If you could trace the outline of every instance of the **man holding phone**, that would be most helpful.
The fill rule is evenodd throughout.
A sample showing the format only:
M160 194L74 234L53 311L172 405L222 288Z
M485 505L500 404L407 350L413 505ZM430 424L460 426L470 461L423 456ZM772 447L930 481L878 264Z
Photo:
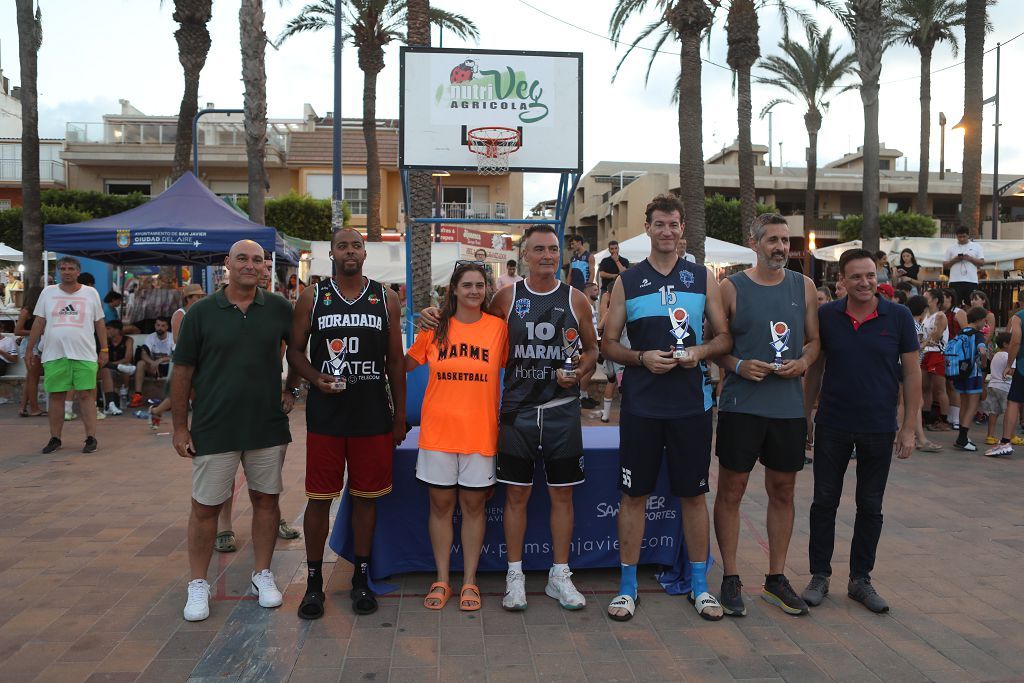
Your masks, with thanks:
M943 267L949 270L949 285L956 292L957 296L953 306L964 306L969 304L971 292L978 288L978 269L985 265L984 252L982 246L976 242L970 241L970 230L965 226L961 225L955 229L956 244L950 246L946 252Z
M260 607L278 607L283 600L270 569L280 516L278 499L282 489L282 465L286 446L291 440L288 415L293 406L296 381L290 374L284 390L281 385L281 342L289 338L293 308L281 297L256 287L265 268L264 249L254 241L244 239L234 244L224 262L230 278L227 287L193 305L183 319L175 351L171 390L174 447L179 455L192 461L192 497L188 531L190 578L184 618L193 622L208 618L210 587L205 578L214 548L219 508L230 498L239 462L244 467L252 507L252 534L255 568L251 576L252 592L258 596ZM189 396L195 390L191 426L189 422Z

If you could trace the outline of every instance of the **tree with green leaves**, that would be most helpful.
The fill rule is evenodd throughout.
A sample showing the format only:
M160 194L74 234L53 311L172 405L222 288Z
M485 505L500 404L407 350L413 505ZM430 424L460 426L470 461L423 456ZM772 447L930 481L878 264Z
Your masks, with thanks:
M880 179L880 145L878 129L879 113L879 88L883 53L890 43L892 34L891 15L891 0L814 0L815 4L827 9L842 23L853 39L864 116L863 169L862 203L863 207L863 233L861 237L864 248L873 252L879 249Z
M920 54L920 139L919 146L920 166L915 207L918 214L928 213L929 156L931 115L931 67L933 51L938 43L949 42L954 58L958 51L958 40L953 28L965 25L965 3L959 0L893 0L893 18L897 40L918 50Z
M406 40L404 29L406 23L409 0L345 0L346 31L345 40L350 41L357 49L358 64L363 73L363 103L362 126L367 152L367 241L381 241L381 184L380 161L377 140L376 99L377 77L384 67L384 47L392 42ZM281 41L299 33L321 30L334 27L335 0L317 0L302 8L299 13L287 23L280 37ZM430 23L437 25L463 39L478 39L479 35L476 25L469 19L461 15L432 7L429 11ZM334 116L340 116L342 112L334 112Z
M784 38L778 45L781 54L766 57L758 65L767 75L758 77L756 82L777 87L787 92L793 99L779 98L768 103L762 111L762 117L769 108L781 103L794 104L793 100L805 107L804 120L808 138L807 177L805 195L805 231L811 227L818 216L816 197L817 141L824 114L829 108L833 98L857 86L841 84L843 78L853 73L856 59L852 53L844 53L841 46L832 44L832 29L818 35L808 27L805 31L806 46Z
M191 169L192 135L192 124L198 109L198 91L201 72L205 65L211 44L211 40L207 25L212 15L212 0L174 0L174 11L172 18L180 25L174 35L178 46L178 57L183 69L184 79L184 91L178 114L174 158L171 174L171 182L175 181L187 171Z
M21 89L20 99L22 112L22 178L21 182L22 198L22 211L21 218L25 272L24 276L26 284L35 285L40 284L42 273L43 219L41 205L38 118L38 54L42 41L41 10L34 0L16 0L16 12L19 46Z

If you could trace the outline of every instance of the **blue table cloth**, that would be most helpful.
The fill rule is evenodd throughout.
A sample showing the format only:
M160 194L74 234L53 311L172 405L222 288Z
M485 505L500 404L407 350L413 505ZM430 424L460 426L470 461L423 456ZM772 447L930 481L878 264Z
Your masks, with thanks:
M377 523L372 554L371 570L374 580L407 572L434 571L435 567L427 526L429 511L427 487L415 479L415 466L418 449L418 429L414 428L394 454L393 491L377 500ZM583 427L586 482L574 488L575 525L571 546L570 565L575 569L616 567L620 565L616 520L619 508L618 427ZM670 494L666 472L663 465L656 489L647 501L645 530L640 563L666 565L660 579L669 593L689 591L689 574L682 532L679 500ZM542 468L538 466L533 493L528 506L528 522L523 557L524 570L546 570L552 563L549 521L550 504ZM507 560L502 521L505 487L499 484L486 506L487 524L479 571L506 571ZM346 488L329 542L330 547L342 557L352 561L351 506ZM461 571L460 512L456 507L451 569Z

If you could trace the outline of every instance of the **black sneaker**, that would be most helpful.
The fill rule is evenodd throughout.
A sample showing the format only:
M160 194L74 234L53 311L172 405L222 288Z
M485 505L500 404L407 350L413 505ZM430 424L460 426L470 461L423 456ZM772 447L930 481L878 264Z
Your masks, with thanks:
M788 614L795 615L805 615L809 611L807 603L799 596L795 592L787 578L782 574L766 576L762 594L762 598L767 602L779 607Z
M888 604L877 592L872 585L869 577L864 578L850 579L848 586L848 596L852 599L863 604L871 611L877 613L881 613L888 612L889 608Z
M98 446L97 438L88 435L81 453L92 453L96 451Z
M823 574L814 574L807 586L801 594L801 598L810 606L816 606L820 605L829 591L829 577Z
M742 584L738 575L729 575L723 577L719 599L721 605L725 614L738 617L745 616L747 612L742 597Z
M585 409L592 409L597 407L600 405L598 401L590 397L585 398L581 399L581 407Z
M60 448L62 444L60 439L55 437L51 437L46 446L40 451L44 454L49 454Z

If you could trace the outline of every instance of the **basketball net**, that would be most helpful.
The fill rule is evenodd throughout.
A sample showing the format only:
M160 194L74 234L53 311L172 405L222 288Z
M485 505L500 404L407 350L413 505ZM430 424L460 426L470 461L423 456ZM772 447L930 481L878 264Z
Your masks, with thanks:
M469 150L477 155L478 174L483 175L504 175L509 173L509 162L510 154L521 148L521 136L518 130L504 127L483 127L468 131L467 135Z

